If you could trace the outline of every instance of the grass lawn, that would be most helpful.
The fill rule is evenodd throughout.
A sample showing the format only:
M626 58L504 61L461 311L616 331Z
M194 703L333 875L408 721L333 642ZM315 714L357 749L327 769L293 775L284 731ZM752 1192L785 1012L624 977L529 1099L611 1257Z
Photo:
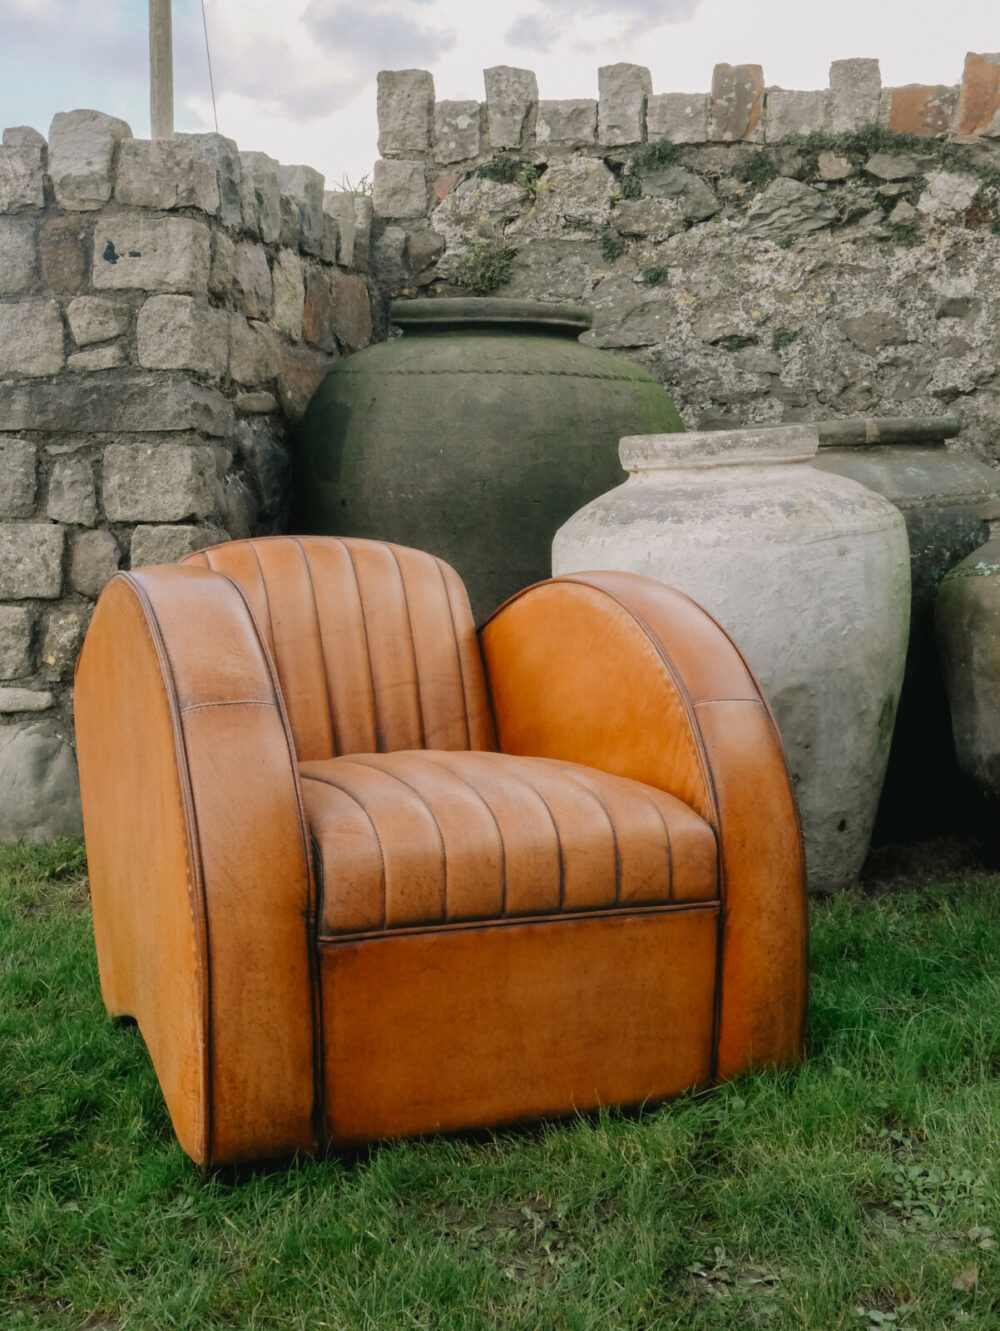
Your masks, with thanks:
M611 1115L477 1137L405 1143L244 1176L201 1176L176 1145L140 1035L108 1023L100 1003L81 848L66 843L56 848L0 850L0 1328L306 1328L617 1329L750 1327L787 1328L1000 1328L1000 1109L1000 878L966 871L917 888L904 881L813 906L810 1059L798 1075L762 1073L639 1116Z

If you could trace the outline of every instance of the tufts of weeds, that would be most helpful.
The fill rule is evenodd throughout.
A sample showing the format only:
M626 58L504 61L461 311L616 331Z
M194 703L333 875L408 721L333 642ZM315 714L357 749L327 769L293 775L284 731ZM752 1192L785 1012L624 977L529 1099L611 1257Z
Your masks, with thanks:
M889 224L889 230L892 241L897 245L906 248L913 248L920 244L922 238L919 226L913 222L908 223Z
M665 266L653 264L642 269L640 275L644 284L648 286L656 286L661 284L667 280L669 273L669 269Z
M476 177L504 184L518 184L521 173L526 169L526 164L517 157L502 151L495 154L492 159L476 168L474 173Z
M602 235L601 242L602 257L609 262L613 262L622 256L626 248L624 240L615 233L608 231Z
M790 346L797 341L800 334L798 330L791 330L782 328L775 331L772 337L772 351L779 352Z
M734 177L748 184L755 190L763 189L779 176L779 169L772 156L763 149L754 152L734 168L733 173Z
M496 290L509 280L512 264L516 251L499 240L486 240L470 243L454 268L453 280L455 284L479 295L487 295Z

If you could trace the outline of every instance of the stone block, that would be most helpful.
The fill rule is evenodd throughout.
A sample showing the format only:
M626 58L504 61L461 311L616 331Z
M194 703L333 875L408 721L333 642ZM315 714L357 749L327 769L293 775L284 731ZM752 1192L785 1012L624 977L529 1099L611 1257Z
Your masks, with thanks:
M676 202L669 199L644 198L637 200L622 200L611 215L614 228L620 235L659 243L685 229L686 224L682 210Z
M371 342L373 328L372 324L371 301L367 285L362 277L334 272L329 278L333 305L333 329L338 342L343 349L349 352L360 350Z
M367 272L370 259L371 233L374 211L373 199L365 194L354 197L355 234L354 251L354 267L360 272Z
M236 441L237 450L261 497L260 516L273 517L287 507L291 494L291 462L287 451L276 442L269 426L261 420L241 423L237 430Z
M207 290L210 270L210 231L207 223L184 217L153 217L121 215L100 217L95 230L93 256L93 286L98 289L140 289L157 292L203 292Z
M0 604L0 679L7 680L25 677L33 672L32 643L34 619L33 612L27 607Z
M121 549L113 534L105 530L91 530L78 534L72 543L70 566L70 584L74 591L95 601L107 583L118 570L121 557Z
M55 115L49 131L48 167L57 204L69 210L84 211L100 208L112 197L112 163L115 144L132 137L131 129L124 121L93 110L77 110Z
M667 93L649 96L647 100L646 119L647 137L649 141L665 140L676 144L706 142L708 135L708 120L710 99L708 94Z
M31 223L12 218L0 217L0 295L24 293L34 284L37 268L37 249L34 227Z
M598 103L592 99L574 99L570 100L539 100L535 136L536 146L543 151L550 148L568 150L595 145L597 138L597 121Z
M325 180L321 173L308 166L300 165L279 166L279 180L282 196L290 201L298 215L300 226L300 241L302 249L307 253L324 258L331 262L335 260L335 253L325 254L325 229L323 202Z
M214 166L220 201L219 216L224 226L236 228L242 225L242 168L239 150L235 141L217 133L175 134L175 141L186 140L198 145Z
M251 415L265 415L274 412L278 406L277 400L271 392L261 392L238 393L235 399L236 411Z
M323 212L336 224L338 236L337 260L342 266L350 268L354 266L355 252L356 225L354 204L355 196L348 191L324 191Z
M814 91L793 91L775 87L766 89L765 100L764 134L767 142L775 142L788 137L801 136L822 132L826 125L829 107L829 94L826 90Z
M896 317L880 311L868 311L863 314L842 318L839 322L840 331L859 351L869 356L874 356L884 347L904 344L908 339L904 324Z
M188 369L219 379L226 373L228 359L228 319L226 313L190 296L178 295L157 295L149 298L140 309L137 320L137 350L139 363L146 368L161 370Z
M306 341L312 345L331 352L336 349L334 297L330 274L323 269L311 268L306 278L303 327L303 334Z
M242 315L234 313L230 315L230 375L237 384L257 385L269 382L276 376L275 344L277 340L268 325L259 321L248 322Z
M125 140L118 151L114 196L118 203L144 208L168 210L191 206L213 216L218 213L220 201L216 167L201 147L188 138L145 140Z
M416 274L420 274L436 263L444 250L444 241L442 237L429 229L424 229L408 234L405 255L408 266ZM365 300L367 305L367 294L365 290Z
M303 312L305 292L302 263L298 255L290 250L282 250L275 257L273 270L274 320L277 327L295 340L299 340L302 335Z
M124 346L119 342L90 347L72 354L67 358L67 369L77 373L91 373L120 368L127 363L127 359Z
M424 216L427 210L428 194L424 162L387 160L381 159L374 163L373 177L374 181L373 199L374 211L377 216L388 218L407 218Z
M1000 134L1000 65L1000 53L980 54L969 52L966 56L958 103L956 133L964 135L981 133Z
M943 86L908 85L903 87L891 89L888 119L888 130L898 133L909 133L922 137L936 137L949 133L955 121L958 101L958 87Z
M61 526L45 523L0 523L0 599L54 598L59 596L62 584L62 563L64 539L64 530Z
M283 193L280 200L281 223L279 237L279 244L283 247L297 250L301 247L302 225L300 213L293 200L287 195Z
M719 212L720 202L712 189L699 175L682 167L667 167L645 173L641 177L644 197L672 199L677 203L686 219L697 222L705 220Z
M0 378L11 376L36 377L58 374L65 362L64 349L64 329L58 304L54 300L30 299L8 305L0 305Z
M266 154L257 152L240 152L242 209L243 225L249 233L267 243L277 242L280 234L280 208L281 188L279 178L279 164Z
M432 190L435 197L442 202L457 186L461 178L460 172L454 171L450 172L443 172L432 181Z
M639 143L646 139L646 118L647 102L652 90L651 76L647 68L627 63L618 63L600 67L598 73L599 102L598 109L598 142L605 146L622 146Z
M76 661L90 617L80 609L70 607L51 610L46 617L40 651L43 675L47 680L56 681L67 679L72 676Z
M327 373L336 361L336 357L316 349L279 342L275 350L278 371L277 382L279 397L287 417L294 423L300 419L311 398Z
M516 146L527 149L533 145L538 101L537 77L533 71L507 66L498 66L483 70L486 96L486 125L488 141L493 150Z
M169 443L153 444L116 444L105 447L103 454L103 501L105 513L111 522L170 522L192 517L210 516L213 508L212 487L215 471L214 453L209 446Z
M190 525L137 526L132 537L130 565L133 569L147 566L176 563L187 555L227 540L227 533L216 527L202 527Z
M478 157L480 152L480 103L471 100L461 101L444 101L436 102L434 109L433 151L432 155L435 162L446 164L469 160Z
M7 431L39 430L77 434L104 432L166 432L194 431L215 436L226 436L233 430L233 406L218 390L193 382L190 376L137 372L116 377L113 394L101 379L60 379L49 383L15 384L5 389L4 418Z
M426 152L429 148L435 97L432 75L423 69L380 71L377 78L378 151L382 157L409 156Z
M71 333L78 347L111 340L127 332L130 324L130 310L126 302L119 298L92 296L78 296L70 302L67 309L67 317Z
M37 482L37 461L35 445L25 440L9 439L0 436L0 517L26 517L33 513Z
M823 193L801 182L780 176L759 195L749 209L745 225L748 235L777 240L786 236L801 236L832 225L837 219L837 210Z
M11 213L44 207L44 172L46 144L42 136L28 127L4 130L3 145L0 149L0 213Z
M80 836L83 828L75 753L69 739L54 721L28 721L0 727L0 789L5 793L0 805L0 842L44 843L66 835Z
M966 212L979 192L980 182L977 178L950 172L937 172L928 175L926 188L918 199L916 207L922 214L932 220L942 222L950 221Z
M877 153L867 159L864 169L866 173L884 181L895 182L912 180L926 170L933 160L917 158L912 155Z
M743 65L733 66L724 63L714 66L708 133L709 140L725 142L760 141L764 95L763 69L758 65Z
M51 692L22 687L7 687L0 687L0 714L10 714L51 710L55 700Z
M214 497L215 506L233 540L246 539L254 534L258 515L258 506L256 498L251 489L243 479L235 474L231 473L216 481Z
M830 94L830 131L835 134L854 132L866 125L879 123L882 85L878 59L861 58L832 61L829 74Z
M81 225L78 217L72 213L68 216L49 218L43 223L38 239L39 254L43 287L52 295L72 296L81 291L87 283L89 258L92 247L92 238L88 228Z
M92 465L85 459L72 456L58 460L53 467L49 482L46 514L51 520L70 524L93 526L97 516L96 493Z
M248 317L269 319L273 312L273 284L266 251L259 245L244 242L236 245L233 268L233 293Z
M818 174L823 181L838 181L846 179L854 174L854 168L849 159L831 151L824 151L818 155Z
M212 239L212 253L209 282L209 292L222 300L230 296L233 283L235 264L235 241L223 230L215 229Z

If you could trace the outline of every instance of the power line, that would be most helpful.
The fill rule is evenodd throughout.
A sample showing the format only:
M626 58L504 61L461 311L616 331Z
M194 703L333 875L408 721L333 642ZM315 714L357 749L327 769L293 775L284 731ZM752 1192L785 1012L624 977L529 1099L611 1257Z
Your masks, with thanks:
M201 4L206 54L212 101L215 130L218 134L218 122L214 84L206 13L205 0L201 0Z

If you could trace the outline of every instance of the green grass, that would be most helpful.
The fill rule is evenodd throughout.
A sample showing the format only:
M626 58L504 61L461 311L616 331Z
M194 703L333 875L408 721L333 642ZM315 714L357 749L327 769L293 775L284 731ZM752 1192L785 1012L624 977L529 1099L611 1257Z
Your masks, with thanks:
M81 850L72 844L42 850L0 849L0 1328L317 1328L587 1331L730 1328L997 1328L1000 1324L1000 1257L991 1231L1000 1221L1000 878L972 873L924 886L846 895L813 908L810 1058L798 1075L761 1073L639 1116L613 1114L492 1135L406 1143L244 1175L201 1176L175 1144L140 1035L107 1022L98 993Z

